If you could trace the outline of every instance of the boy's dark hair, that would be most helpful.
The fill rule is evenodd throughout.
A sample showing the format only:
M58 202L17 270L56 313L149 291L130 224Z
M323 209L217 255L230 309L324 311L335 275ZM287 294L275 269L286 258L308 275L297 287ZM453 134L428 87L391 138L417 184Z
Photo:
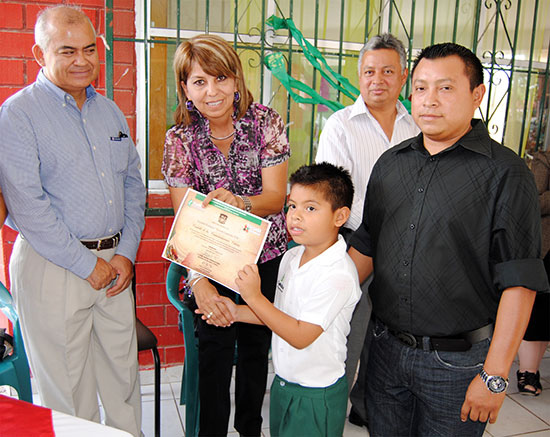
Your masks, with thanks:
M470 90L472 91L478 86L483 84L483 68L481 63L477 56L469 49L458 44L452 43L441 43L425 47L417 57L414 62L412 70L411 77L414 77L414 73L417 66L421 59L434 59L443 58L455 55L459 57L463 62L465 66L465 70L470 82Z
M289 178L291 187L296 184L306 186L313 187L323 192L327 200L331 204L333 211L344 206L351 209L353 199L354 189L350 174L346 169L326 162L299 167Z

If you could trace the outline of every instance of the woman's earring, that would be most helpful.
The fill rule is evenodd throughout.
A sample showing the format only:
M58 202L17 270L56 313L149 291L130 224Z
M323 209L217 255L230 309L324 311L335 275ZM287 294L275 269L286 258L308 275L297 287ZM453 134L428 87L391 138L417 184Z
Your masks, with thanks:
M194 109L194 105L192 101L191 100L187 100L185 104L186 108L188 111L192 111Z
M237 103L240 101L241 97L239 92L237 90L234 94L234 102Z

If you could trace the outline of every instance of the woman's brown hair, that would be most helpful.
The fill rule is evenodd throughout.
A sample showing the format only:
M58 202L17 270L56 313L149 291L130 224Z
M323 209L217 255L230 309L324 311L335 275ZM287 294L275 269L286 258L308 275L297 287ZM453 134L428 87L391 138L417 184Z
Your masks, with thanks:
M236 87L240 95L240 100L237 104L237 118L242 117L252 102L253 96L246 86L244 79L241 62L235 50L222 38L215 35L206 34L196 36L180 44L175 53L173 67L179 101L174 115L175 123L187 125L191 123L191 116L186 106L187 98L183 89L182 82L186 84L193 62L197 62L206 74L216 77L222 75L235 80Z

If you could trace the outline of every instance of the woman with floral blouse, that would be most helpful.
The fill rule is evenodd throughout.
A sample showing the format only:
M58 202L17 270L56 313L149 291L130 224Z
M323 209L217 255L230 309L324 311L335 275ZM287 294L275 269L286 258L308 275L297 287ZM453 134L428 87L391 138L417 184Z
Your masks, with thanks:
M212 35L199 35L181 44L175 53L174 68L179 100L175 115L176 125L167 131L162 170L169 188L173 207L176 211L189 187L208 195L204 204L215 198L270 220L272 224L258 264L262 282L262 292L273 302L278 266L287 243L283 209L286 195L287 170L290 151L283 120L274 110L253 101L252 95L246 86L239 57L233 48L222 38ZM229 390L236 342L238 346L236 369L235 410L235 427L241 435L257 436L261 434L261 408L266 387L268 354L272 332L264 326L236 323L232 325L226 307L215 298L220 295L236 299L236 293L191 271L189 283L200 312L223 328L215 327L198 318L200 415L199 435L216 436L227 434L230 410Z

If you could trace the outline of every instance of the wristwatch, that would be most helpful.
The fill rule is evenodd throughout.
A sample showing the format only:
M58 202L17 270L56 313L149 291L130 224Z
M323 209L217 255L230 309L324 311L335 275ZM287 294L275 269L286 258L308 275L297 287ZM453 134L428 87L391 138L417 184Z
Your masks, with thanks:
M243 201L244 205L244 209L246 212L250 212L252 208L252 204L250 200L247 196L237 195L237 197L241 199Z
M483 368L482 368L479 374L482 380L490 391L495 394L502 393L507 389L508 385L508 379L503 378L502 376L494 375L488 375Z

